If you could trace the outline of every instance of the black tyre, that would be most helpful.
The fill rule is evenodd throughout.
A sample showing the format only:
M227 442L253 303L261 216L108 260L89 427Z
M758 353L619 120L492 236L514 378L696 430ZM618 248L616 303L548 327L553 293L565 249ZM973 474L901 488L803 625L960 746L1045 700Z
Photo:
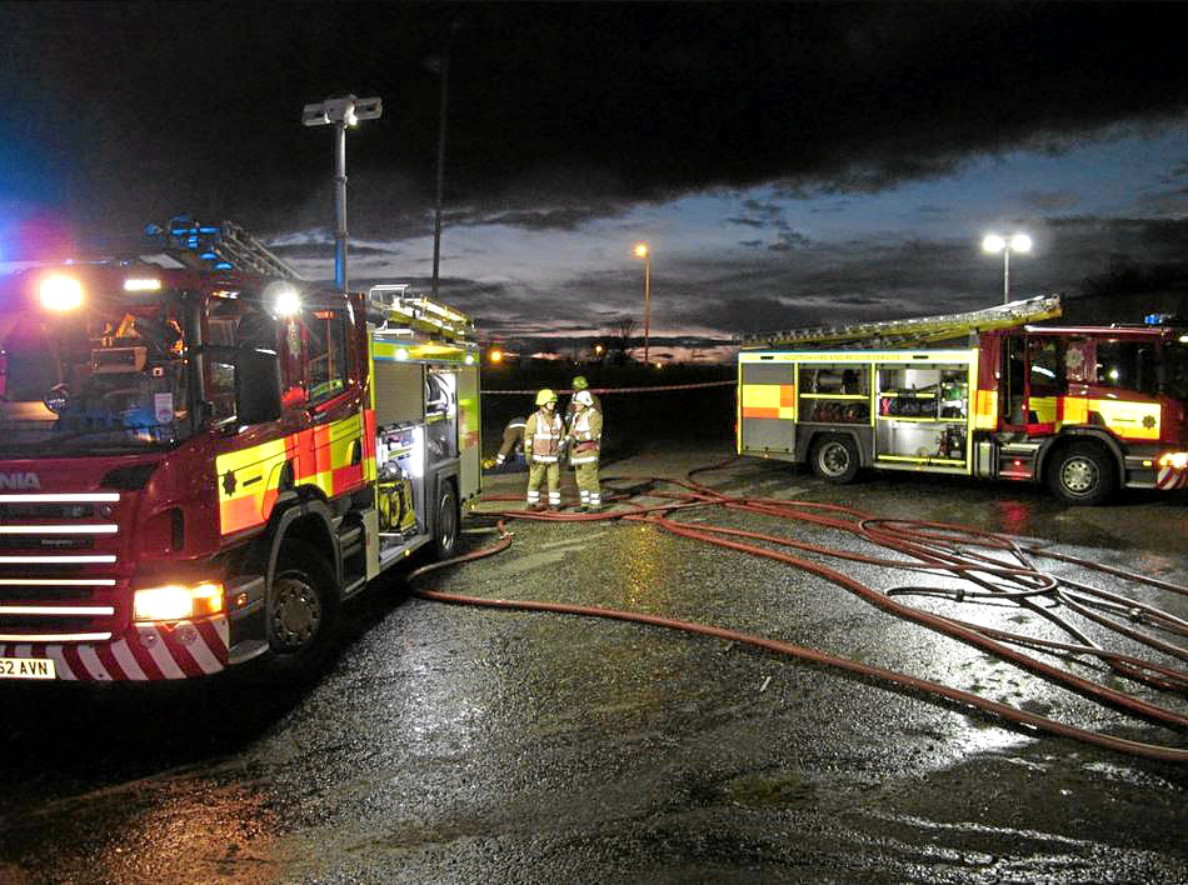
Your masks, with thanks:
M1093 443L1076 443L1062 449L1052 456L1047 467L1047 478L1049 487L1055 495L1070 504L1091 506L1103 503L1111 498L1116 490L1118 482L1116 470L1111 458L1100 446Z
M433 553L436 560L451 559L457 552L460 523L460 511L458 499L453 482L445 479L439 487L434 524Z
M852 482L857 475L860 465L858 448L851 437L839 434L819 437L813 444L810 455L811 468L818 477L835 484L844 484Z
M329 562L303 543L285 540L281 545L275 574L267 596L267 632L270 649L264 664L265 676L271 680L298 682L320 672L327 662L334 645L340 618L340 599Z

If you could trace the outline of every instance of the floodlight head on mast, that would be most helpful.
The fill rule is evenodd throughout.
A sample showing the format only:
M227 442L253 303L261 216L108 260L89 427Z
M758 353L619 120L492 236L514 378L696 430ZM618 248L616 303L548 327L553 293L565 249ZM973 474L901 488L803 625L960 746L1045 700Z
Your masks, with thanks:
M361 120L380 118L382 111L382 101L381 97L358 98L353 95L348 95L328 99L320 103L306 105L303 110L302 123L307 126L329 125L333 124L354 126Z

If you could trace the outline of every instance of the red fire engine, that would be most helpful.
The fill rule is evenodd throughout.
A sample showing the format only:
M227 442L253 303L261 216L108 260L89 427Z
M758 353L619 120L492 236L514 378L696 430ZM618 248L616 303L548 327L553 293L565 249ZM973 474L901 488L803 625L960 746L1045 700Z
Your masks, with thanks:
M390 285L349 295L302 284L273 256L229 223L215 228L184 227L161 234L173 248L153 257L44 267L11 276L0 286L0 677L89 681L162 680L205 676L251 661L280 678L314 672L331 646L341 606L380 573L426 545L443 557L454 552L462 503L478 493L480 477L478 352L467 317Z
M862 467L1046 483L1057 496L1072 504L1101 504L1119 487L1169 489L1188 487L1188 330L1162 315L1151 315L1143 326L1080 327L1036 325L1061 314L1059 296L1045 296L971 313L774 333L749 337L739 355L738 452L808 464L825 481L850 482Z

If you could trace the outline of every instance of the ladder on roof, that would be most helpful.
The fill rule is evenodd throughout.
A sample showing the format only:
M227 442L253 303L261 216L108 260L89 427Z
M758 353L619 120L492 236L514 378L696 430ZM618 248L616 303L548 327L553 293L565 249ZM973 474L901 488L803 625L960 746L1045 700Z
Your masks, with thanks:
M144 232L168 251L182 253L183 258L193 256L208 268L216 270L236 270L300 281L300 276L294 268L244 229L230 221L224 221L219 225L201 224L187 215L173 217L165 228L150 223Z
M920 345L955 339L973 333L994 329L1007 328L1057 317L1062 313L1061 295L1052 293L976 311L883 321L862 322L837 326L825 326L761 333L743 336L741 343L743 349L810 345L816 348L827 346L841 348L859 345L866 347L887 347Z
M384 284L371 287L368 293L368 301L385 316L385 325L377 331L398 334L402 332L420 332L452 340L463 341L472 340L475 332L473 320L468 316L445 305L428 298L412 293L408 284Z

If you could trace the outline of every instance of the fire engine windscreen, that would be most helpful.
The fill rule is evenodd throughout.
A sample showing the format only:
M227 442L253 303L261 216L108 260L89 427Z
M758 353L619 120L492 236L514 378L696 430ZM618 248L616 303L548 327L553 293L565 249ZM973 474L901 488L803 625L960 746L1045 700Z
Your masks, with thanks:
M79 309L65 312L8 309L0 312L0 456L55 457L65 454L121 454L175 444L192 433L184 312L171 296L138 294L134 297L118 295L88 299Z

